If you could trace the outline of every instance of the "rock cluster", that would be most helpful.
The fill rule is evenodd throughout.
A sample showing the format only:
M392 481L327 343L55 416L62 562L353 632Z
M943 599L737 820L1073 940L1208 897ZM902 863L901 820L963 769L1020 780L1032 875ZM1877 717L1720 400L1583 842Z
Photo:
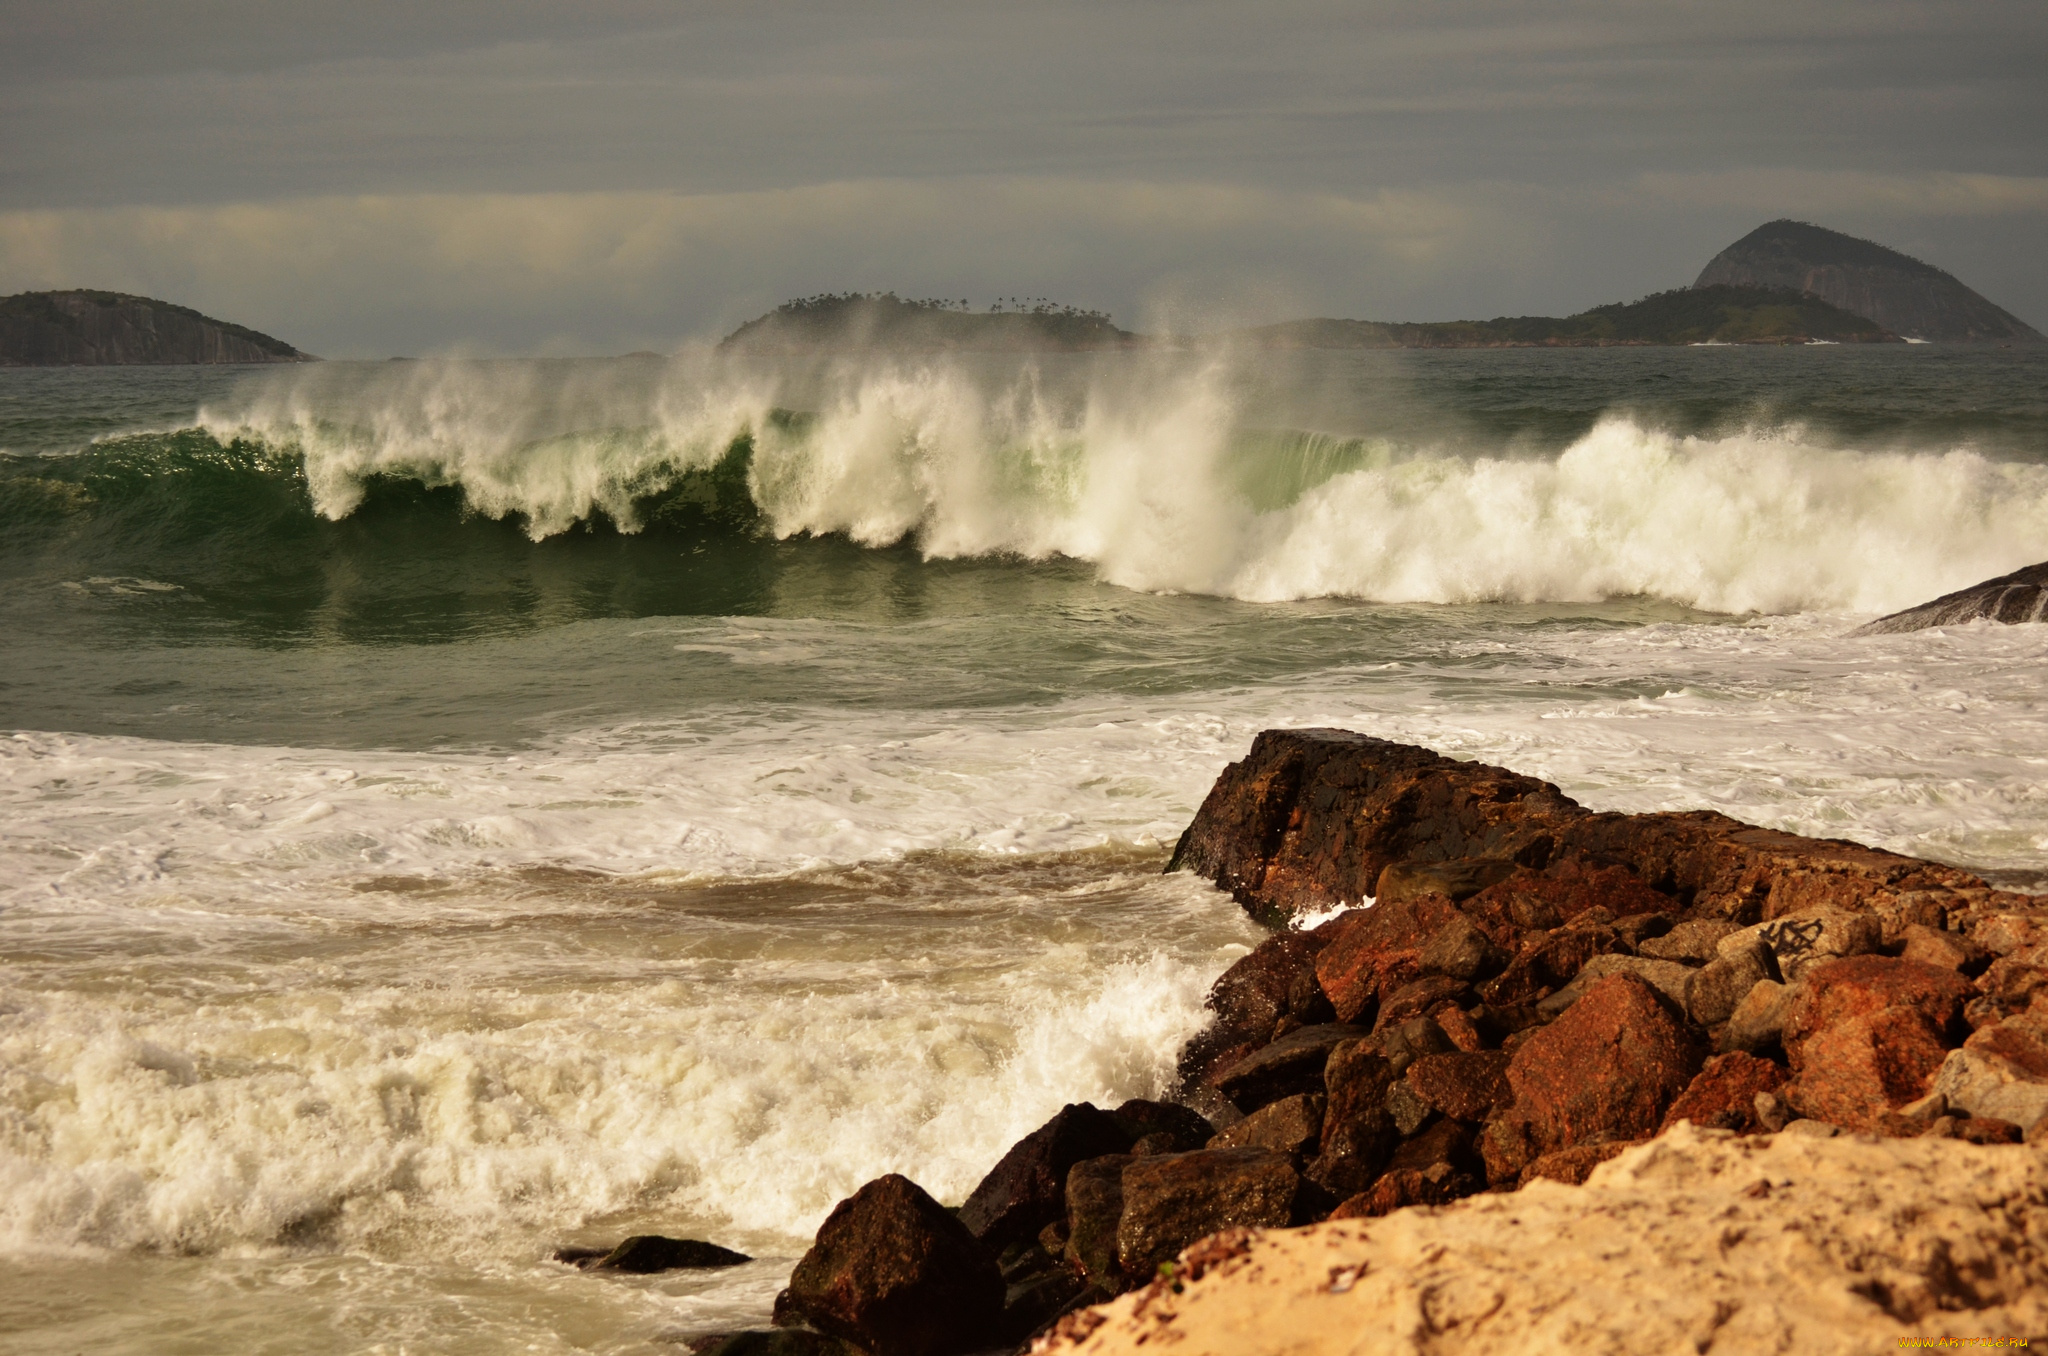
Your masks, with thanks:
M1181 1051L1179 1102L1067 1107L1005 1154L956 1215L898 1176L871 1183L833 1212L777 1308L780 1318L884 1356L924 1356L1020 1344L1067 1315L1186 1268L1216 1232L1365 1219L1540 1182L1582 1184L1603 1164L1682 1123L1716 1132L1804 1140L1851 1132L1988 1146L2048 1139L2048 908L1959 870L1857 846L1758 829L1714 814L1595 815L1536 778L1339 731L1270 731L1221 776L1175 854L1173 866L1206 874L1278 931L1215 981L1211 1024ZM1351 905L1307 932L1289 923Z

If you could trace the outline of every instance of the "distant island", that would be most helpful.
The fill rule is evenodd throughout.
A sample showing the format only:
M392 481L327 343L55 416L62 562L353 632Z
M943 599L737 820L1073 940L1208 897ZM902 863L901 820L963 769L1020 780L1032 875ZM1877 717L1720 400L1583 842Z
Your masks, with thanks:
M787 355L850 350L914 351L1074 351L1128 348L1149 344L1147 338L1116 327L1106 313L1055 304L1042 299L994 305L986 312L970 312L965 301L900 298L892 292L825 294L788 302L741 326L718 344L721 351L757 355Z
M1763 225L1714 256L1699 275L1695 288L1726 286L1787 288L1813 295L1909 339L1951 343L2044 343L2048 338L1969 288L1947 272L1888 247L1808 223L1782 219Z
M274 337L164 301L128 294L89 289L22 293L0 299L0 366L159 365L317 362L316 358Z

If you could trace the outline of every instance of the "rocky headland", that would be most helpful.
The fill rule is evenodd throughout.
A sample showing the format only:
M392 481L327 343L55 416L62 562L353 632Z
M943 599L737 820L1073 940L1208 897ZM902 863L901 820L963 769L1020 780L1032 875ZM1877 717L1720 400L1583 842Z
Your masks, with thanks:
M317 359L267 334L203 315L196 310L145 297L103 291L73 290L23 293L0 299L0 366L160 365L304 362Z
M2022 344L2048 343L2048 338L1937 267L1882 245L1808 223L1784 219L1766 223L1721 251L1704 268L1693 286L1703 289L1725 286L1781 288L1813 296L1907 338L1944 342Z
M2038 623L2048 619L2048 562L2042 562L1940 597L1929 602L1870 622L1850 634L1860 636L1902 633L1982 619L2008 624Z
M1171 861L1228 889L1273 935L1216 980L1209 1025L1184 1047L1171 1101L1070 1106L1009 1150L962 1205L950 1210L901 1175L872 1181L833 1210L776 1306L776 1329L701 1338L699 1352L917 1355L1006 1350L1120 1352L1151 1343L1197 1352L1862 1350L1916 1336L2041 1336L2048 1319L2048 903L1937 863L1749 826L1710 812L1629 815L1589 811L1540 779L1338 730L1269 731L1220 776Z

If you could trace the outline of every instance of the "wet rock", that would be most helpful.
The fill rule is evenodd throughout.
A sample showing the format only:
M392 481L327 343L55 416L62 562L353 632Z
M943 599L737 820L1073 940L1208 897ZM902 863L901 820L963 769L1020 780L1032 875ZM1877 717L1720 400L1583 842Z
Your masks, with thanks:
M1081 1299L1088 1285L1072 1267L1060 1264L1020 1274L1006 1286L1003 1311L994 1333L1004 1343L1019 1343L1051 1322Z
M1437 931L1461 916L1448 898L1437 895L1424 895L1342 915L1317 930L1328 942L1316 956L1316 975L1340 1022L1368 1022L1375 1016L1381 997L1421 977L1422 952Z
M1342 1024L1326 1024L1300 1029L1253 1052L1215 1075L1215 1086L1233 1105L1248 1113L1271 1102L1300 1093L1323 1090L1323 1068L1332 1050L1342 1042L1371 1034L1362 1027Z
M1722 1049L1762 1053L1778 1048L1781 1044L1784 1021L1800 992L1797 988L1770 980L1760 980L1748 991L1730 1014L1720 1042Z
M993 1257L959 1220L908 1179L894 1173L870 1182L834 1209L790 1277L790 1306L815 1328L855 1343L880 1356L933 1356L965 1350L984 1340L1000 1319L1005 1287Z
M1620 946L1619 936L1606 926L1582 924L1560 928L1545 934L1533 934L1503 973L1479 986L1479 993L1489 1006L1534 1005L1577 977L1595 957L1615 952Z
M1211 1138L1206 1148L1260 1148L1292 1156L1314 1153L1320 1137L1326 1105L1325 1096L1306 1092L1269 1104Z
M1946 1108L1967 1112L1970 1116L1995 1118L2015 1124L2030 1138L2039 1135L2048 1124L2048 1022L2019 1017L1974 1032L1961 1049L1947 1053L1933 1083L1933 1092L1943 1097Z
M1974 585L1907 610L1883 617L1848 633L1853 637L1903 633L1983 619L2009 624L2048 621L2048 561Z
M1474 1178L1440 1163L1424 1169L1408 1168L1390 1169L1374 1182L1370 1188L1345 1200L1327 1218L1334 1219L1379 1217L1412 1206L1444 1205L1471 1193L1477 1184Z
M691 1339L683 1347L694 1356L868 1356L864 1349L834 1336L802 1328L778 1328L713 1334Z
M1715 958L1719 941L1731 933L1741 930L1736 924L1720 919L1696 919L1677 924L1663 935L1637 944L1639 953L1652 958L1675 961L1688 964L1703 965Z
M1089 1104L1070 1104L1011 1148L967 1198L959 1212L959 1219L989 1249L998 1250L1010 1243L1034 1239L1038 1232L1064 1212L1066 1174L1077 1161L1128 1151L1133 1139L1116 1117Z
M1424 1105L1456 1120L1477 1123L1514 1099L1506 1075L1510 1057L1502 1052L1432 1054L1418 1058L1406 1070L1403 1083Z
M1740 1051L1713 1056L1666 1111L1659 1133L1684 1120L1703 1128L1729 1130L1750 1135L1778 1127L1765 1127L1758 1119L1757 1096L1776 1093L1786 1080L1786 1071L1776 1063Z
M1385 905L1427 894L1441 895L1455 902L1467 899L1516 872L1516 863L1511 860L1487 858L1465 858L1453 861L1402 861L1389 864L1379 875L1376 887L1376 903Z
M1719 954L1692 974L1682 992L1683 1005L1693 1021L1703 1027L1718 1027L1730 1021L1736 1009L1758 984L1773 979L1770 951L1760 941L1746 947L1735 947Z
M1318 1157L1306 1168L1306 1177L1341 1200L1365 1188L1382 1172L1397 1135L1384 1103L1396 1076L1391 1063L1378 1052L1370 1040L1341 1043L1332 1053L1323 1073L1328 1090L1321 1129Z
M1458 979L1443 975L1425 975L1394 990L1385 996L1379 1007L1375 1023L1375 1030L1398 1026L1420 1018L1426 1018L1444 1006L1459 1006L1472 1000L1470 987Z
M1514 1054L1506 1074L1514 1095L1513 1107L1490 1124L1486 1139L1487 1168L1492 1181L1514 1180L1534 1157L1580 1144L1640 1138L1654 1133L1670 1103L1687 1087L1703 1062L1704 1053L1660 992L1633 974L1614 974L1598 982L1553 1024L1534 1033Z
M568 1261L587 1270L647 1274L679 1269L707 1269L740 1265L754 1260L747 1255L701 1240L671 1238L655 1235L635 1235L627 1238L610 1250L566 1249L556 1254L557 1260Z
M1117 1232L1122 1213L1122 1172L1135 1159L1127 1155L1113 1155L1078 1163L1070 1170L1066 1184L1067 1222L1066 1258L1078 1268L1089 1285L1101 1294L1114 1295L1123 1289L1123 1279L1117 1263Z
M1993 958L1992 953L1962 934L1915 924L1900 929L1900 957L1969 975L1980 974Z
M1631 974L1643 980L1680 1006L1684 1004L1686 991L1696 974L1693 968L1674 962L1620 954L1605 954L1592 957L1566 987L1537 1003L1538 1012L1553 1019L1578 1000L1592 985L1609 976L1617 974Z
M1786 1016L1782 1040L1795 1076L1782 1095L1801 1115L1851 1129L1876 1129L1880 1117L1926 1094L1932 1077L1962 1029L1962 1006L1976 991L1960 974L1911 961L1871 954L1824 961L1807 970L1802 994Z
M1375 1031L1371 1040L1396 1074L1404 1072L1409 1063L1424 1054L1447 1053L1457 1048L1442 1024L1434 1017L1425 1016L1411 1019L1396 1026Z
M1509 956L1471 920L1460 914L1439 928L1421 950L1421 970L1424 975L1444 975L1467 982L1495 975L1507 967Z
M1269 1037L1278 1021L1291 1013L1301 1015L1299 1008L1312 1005L1314 998L1297 987L1305 977L1313 989L1315 957L1327 940L1317 933L1289 931L1273 935L1225 970L1212 987L1206 1003L1222 1026L1259 1038Z
M1282 1227L1291 1223L1301 1180L1286 1156L1259 1148L1209 1150L1134 1160L1124 1168L1122 1183L1123 1210L1118 1229L1118 1264L1125 1277L1146 1278L1199 1238L1227 1227Z

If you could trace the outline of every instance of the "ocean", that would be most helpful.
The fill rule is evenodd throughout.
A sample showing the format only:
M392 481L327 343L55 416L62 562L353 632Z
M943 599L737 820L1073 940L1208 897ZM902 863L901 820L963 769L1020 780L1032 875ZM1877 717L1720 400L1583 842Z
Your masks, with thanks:
M1819 345L1787 348L1052 355L739 360L704 352L598 360L342 362L283 368L0 370L0 1334L16 1353L630 1353L761 1321L824 1213L865 1180L898 1170L949 1202L1061 1103L1163 1094L1212 979L1260 935L1225 894L1161 867L1217 772L1269 725L1335 725L1541 775L1596 809L1697 809L1958 863L2013 888L2048 891L2048 627L1986 625L1847 640L1857 623L2048 557L2048 352ZM713 1239L758 1259L731 1271L629 1277L574 1272L550 1253L646 1231Z

